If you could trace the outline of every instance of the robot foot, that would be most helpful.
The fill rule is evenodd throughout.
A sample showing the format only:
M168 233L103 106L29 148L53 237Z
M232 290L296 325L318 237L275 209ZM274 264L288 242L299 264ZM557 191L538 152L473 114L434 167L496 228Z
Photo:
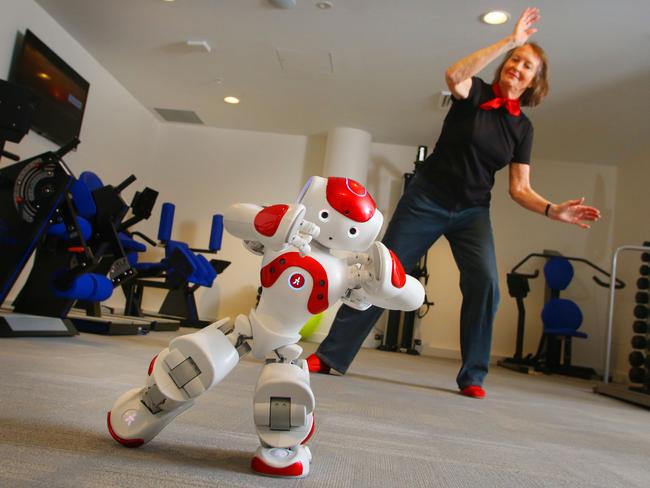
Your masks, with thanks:
M279 448L259 447L256 452L251 462L251 466L252 470L261 474L269 476L289 478L300 478L306 476L309 472L309 468L312 457L309 448L301 445L291 448Z
M136 388L128 391L118 398L107 415L107 426L110 434L117 442L126 447L138 447L150 441L168 424L178 415L190 407L194 402L189 402L179 405L176 409L169 411L162 410L154 414L147 408L141 400L143 390Z

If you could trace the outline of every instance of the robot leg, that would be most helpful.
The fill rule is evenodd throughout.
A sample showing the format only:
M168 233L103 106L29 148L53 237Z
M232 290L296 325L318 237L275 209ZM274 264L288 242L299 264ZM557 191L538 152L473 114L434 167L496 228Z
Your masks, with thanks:
M281 477L303 477L308 474L311 457L310 449L304 445L313 433L314 427L313 413L315 402L309 383L309 374L305 360L292 361L287 359L276 362L267 363L263 368L257 383L254 398L254 418L258 435L262 444L257 450L251 464L253 470L262 474Z
M151 440L178 415L193 405L194 399L220 381L232 370L239 360L240 354L231 341L219 328L227 326L229 319L225 319L208 326L198 332L178 337L172 340L167 348L160 352L151 362L145 387L129 390L117 399L107 416L108 429L113 438L119 443L127 447L137 447Z

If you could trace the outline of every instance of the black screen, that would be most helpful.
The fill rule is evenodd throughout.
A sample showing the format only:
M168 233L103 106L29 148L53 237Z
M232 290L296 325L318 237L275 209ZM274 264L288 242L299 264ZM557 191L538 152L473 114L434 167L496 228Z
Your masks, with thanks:
M16 83L30 88L39 99L39 104L32 120L32 129L57 144L62 145L79 136L89 88L89 83L75 71L31 32L27 30L11 69L10 80Z

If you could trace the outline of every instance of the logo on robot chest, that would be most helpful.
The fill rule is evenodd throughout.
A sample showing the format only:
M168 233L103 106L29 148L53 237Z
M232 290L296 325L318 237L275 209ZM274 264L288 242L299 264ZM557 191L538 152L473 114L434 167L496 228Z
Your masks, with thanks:
M290 267L296 267L301 269L305 273L296 271L290 274L287 279L288 286L295 291L303 289L307 281L305 275L311 276L313 284L308 301L307 307L310 313L315 314L319 313L325 310L329 307L328 296L328 283L327 274L324 268L318 261L311 257L307 256L303 257L297 252L290 252L279 256L265 266L261 270L261 278L262 286L266 288L270 287L275 284L278 279L283 272Z
M305 284L306 281L304 275L303 275L299 273L294 273L289 277L288 282L289 286L294 290L299 290L303 288Z

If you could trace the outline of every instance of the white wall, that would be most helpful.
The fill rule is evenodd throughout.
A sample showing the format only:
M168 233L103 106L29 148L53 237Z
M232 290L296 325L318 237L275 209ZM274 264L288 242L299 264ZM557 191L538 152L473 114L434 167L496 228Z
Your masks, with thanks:
M157 141L158 121L109 73L99 64L37 4L30 0L0 0L0 79L8 77L17 32L24 33L27 28L31 30L90 83L90 91L80 137L82 142L77 151L64 158L76 175L85 170L95 171L107 183L117 184L133 172L140 176L150 172L153 150ZM7 143L6 149L26 158L57 147L51 142L31 131L20 144ZM135 190L144 186L144 181L137 181L123 193L128 202ZM9 297L14 296L21 285L17 283ZM6 165L12 162L4 158L0 164Z

